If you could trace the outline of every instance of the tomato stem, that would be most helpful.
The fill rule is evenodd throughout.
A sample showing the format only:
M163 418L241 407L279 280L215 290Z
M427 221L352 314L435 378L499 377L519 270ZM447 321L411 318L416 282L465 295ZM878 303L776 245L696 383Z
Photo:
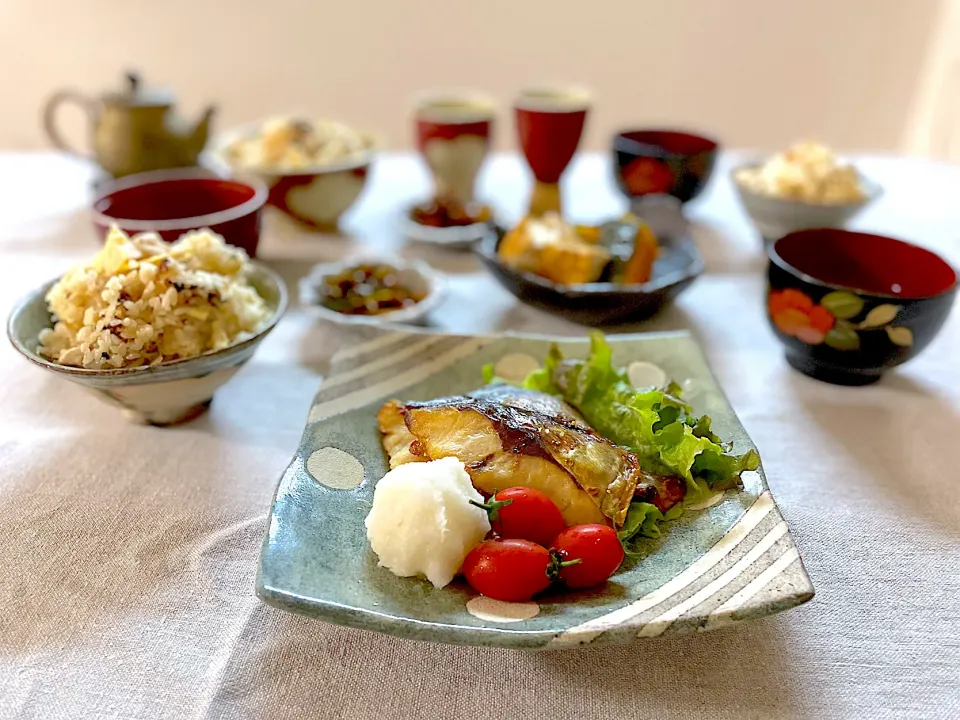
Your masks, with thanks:
M499 513L500 509L512 504L514 500L510 499L501 501L495 499L495 493L488 503L479 503L473 500L469 500L469 503L486 511L489 519L491 523L499 520Z
M550 549L550 561L546 570L546 574L552 583L558 580L561 569L567 567L581 563L583 559L577 558L570 560L564 560L562 554L555 549Z

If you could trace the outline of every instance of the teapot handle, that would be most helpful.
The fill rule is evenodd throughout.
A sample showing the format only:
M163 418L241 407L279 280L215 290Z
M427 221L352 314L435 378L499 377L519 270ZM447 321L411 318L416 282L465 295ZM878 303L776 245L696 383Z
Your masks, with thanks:
M46 135L54 147L78 156L87 156L89 153L79 152L65 141L57 128L56 117L59 107L65 103L79 105L87 115L91 123L95 121L97 111L95 101L74 90L65 90L55 93L47 102L43 111L43 124Z

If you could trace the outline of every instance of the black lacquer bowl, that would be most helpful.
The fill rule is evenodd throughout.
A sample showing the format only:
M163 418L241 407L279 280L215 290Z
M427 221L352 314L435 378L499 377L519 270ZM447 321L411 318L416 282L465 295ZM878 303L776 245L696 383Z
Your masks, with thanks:
M957 274L953 267L933 252L894 238L837 229L812 229L787 234L769 246L767 313L774 332L785 346L787 361L797 370L820 380L845 385L865 385L876 381L888 370L914 357L933 340L947 319L957 292Z
M708 137L679 131L655 129L623 131L614 135L612 145L616 183L623 194L632 199L657 194L666 194L675 198L681 203L686 203L701 193L711 178L719 148L718 143Z
M653 316L690 285L704 271L704 262L693 240L687 234L674 239L660 237L660 255L655 262L650 282L639 285L618 285L608 282L601 282L577 285L561 285L533 274L516 270L503 263L497 254L497 248L502 238L501 233L491 233L478 244L476 251L482 261L502 286L526 304L583 325L598 327L638 322Z

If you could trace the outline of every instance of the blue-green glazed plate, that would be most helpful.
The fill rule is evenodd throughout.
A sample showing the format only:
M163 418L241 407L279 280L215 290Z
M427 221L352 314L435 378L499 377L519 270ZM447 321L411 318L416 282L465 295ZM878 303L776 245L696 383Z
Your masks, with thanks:
M515 336L473 337L363 328L334 357L329 374L315 398L299 449L279 482L260 559L256 593L268 604L331 622L417 639L456 644L536 649L557 649L633 641L639 638L716 628L789 609L813 598L814 591L786 525L768 490L763 470L743 474L744 489L725 493L712 507L686 512L661 538L649 541L649 554L638 562L625 564L604 587L588 591L544 594L536 604L509 608L487 607L461 579L440 590L423 580L397 577L380 567L366 540L364 523L378 479L388 470L375 416L385 399L422 400L469 392L482 385L481 367L517 352L543 359L553 339ZM610 337L616 365L642 360L656 363L685 388L684 396L697 412L711 414L717 434L733 440L738 454L753 446L708 368L699 346L686 332ZM556 339L566 356L584 356L587 340Z

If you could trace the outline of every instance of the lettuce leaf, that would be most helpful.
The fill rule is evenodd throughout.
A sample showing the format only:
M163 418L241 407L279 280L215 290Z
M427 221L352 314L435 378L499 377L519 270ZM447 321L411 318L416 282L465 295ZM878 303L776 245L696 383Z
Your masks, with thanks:
M554 395L560 395L558 390L553 383L553 374L562 357L558 348L553 345L544 361L544 366L528 374L522 382L512 382L496 375L494 363L485 364L482 368L482 376L485 384L508 384Z
M562 355L556 345L552 345L550 350L545 358L543 367L530 373L525 379L522 384L525 389L534 390L555 395L559 394L559 391L554 384L554 375L562 359Z
M643 469L654 474L684 477L686 487L684 501L663 513L650 503L638 501L631 502L625 521L618 534L627 554L642 555L640 547L644 538L657 538L661 532L661 524L682 516L683 506L705 501L712 493L739 486L742 472L759 469L760 457L753 448L738 456L732 452L732 443L725 442L713 432L711 417L695 416L691 407L682 401L680 386L672 382L665 391L635 387L629 382L626 370L613 367L611 349L601 332L593 332L588 356L583 360L566 360L557 346L552 346L541 368L530 373L519 386L560 396L577 410L598 433L635 453ZM496 376L493 365L483 367L484 382L508 382Z
M739 457L728 453L705 452L696 457L692 467L692 472L694 476L705 480L713 490L722 490L727 489L735 485L742 472L756 470L759 466L760 459L758 454L753 448Z
M617 533L626 554L637 557L645 555L645 550L642 546L642 540L649 538L658 538L663 533L662 524L680 517L683 513L683 505L675 505L664 513L651 503L635 501L630 505L623 525Z
M503 381L495 375L494 365L491 362L483 366L481 371L483 380L485 384L496 384Z
M660 523L664 521L664 514L650 502L631 502L623 525L618 533L622 545L626 554L636 556L645 554L638 543L645 538L658 538L661 534Z
M704 500L712 491L739 485L741 472L759 468L759 456L752 450L738 456L712 432L710 417L693 417L691 408L682 401L679 387L672 383L667 391L634 388L629 382L625 369L616 369L612 363L612 351L601 332L593 332L591 336L590 352L585 360L564 360L556 345L552 348L543 369L530 373L523 386L558 394L574 407L597 432L636 453L643 469L657 474L682 476L688 485L684 502L695 503Z

